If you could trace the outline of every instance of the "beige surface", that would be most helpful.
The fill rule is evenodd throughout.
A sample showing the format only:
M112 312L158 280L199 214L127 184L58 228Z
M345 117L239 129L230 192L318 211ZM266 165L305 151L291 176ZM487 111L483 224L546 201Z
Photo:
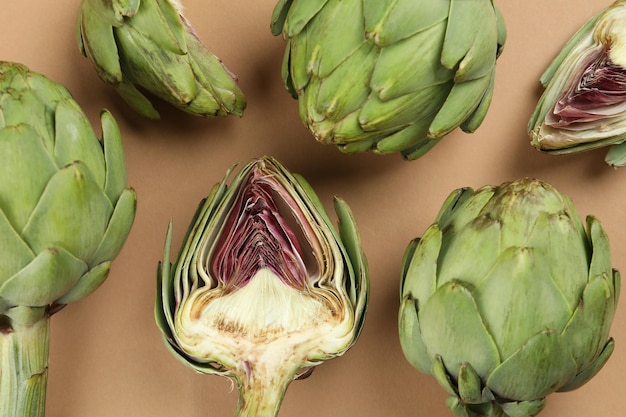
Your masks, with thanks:
M332 147L317 144L299 122L296 103L284 90L279 76L284 42L270 34L268 25L275 0L221 1L185 0L187 15L203 40L238 75L249 104L243 119L201 120L161 106L163 121L151 122L136 116L110 89L99 81L86 59L79 54L74 41L74 23L79 0L2 0L0 15L0 59L18 61L66 85L95 124L102 106L110 109L120 124L127 156L129 183L138 191L139 205L134 228L106 283L90 297L66 308L53 318L47 417L197 417L234 415L236 392L226 378L199 375L178 362L165 348L153 320L156 263L160 260L168 219L174 219L174 245L177 249L197 204L232 163L267 154L277 157L290 169L307 177L329 209L333 194L340 195L351 205L360 227L371 270L371 304L361 339L345 356L318 367L309 379L292 383L280 411L280 417L339 416L382 417L409 416L453 416L444 405L445 394L432 378L416 372L403 358L397 338L398 279L402 254L409 240L421 234L433 220L446 195L457 187L499 183L526 175L547 180L574 199L582 215L593 213L601 219L611 237L615 267L626 272L626 168L614 171L603 163L605 150L564 158L542 155L529 146L525 127L539 94L538 77L568 37L591 15L610 4L611 0L497 0L508 23L508 42L498 65L495 96L489 114L478 132L471 136L456 131L422 159L408 164L397 156L343 155ZM550 396L542 417L579 416L622 417L626 361L626 300L622 300L612 331L618 345L613 356L597 377L578 391Z

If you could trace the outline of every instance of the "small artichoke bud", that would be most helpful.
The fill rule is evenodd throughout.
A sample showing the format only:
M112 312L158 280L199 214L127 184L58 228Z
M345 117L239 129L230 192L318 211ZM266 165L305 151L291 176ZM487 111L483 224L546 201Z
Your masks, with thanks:
M160 116L149 100L140 90L144 90L164 100L179 109L198 116L209 117L232 115L241 116L246 106L245 98L238 85L235 77L223 64L220 59L210 52L202 43L188 21L182 14L182 4L176 0L82 0L77 23L77 41L82 54L90 60L102 81L112 85L128 104L145 117L156 119Z
M502 52L506 38L505 21L491 0L475 0L471 1L431 0L279 0L274 8L271 24L273 35L282 35L287 42L282 71L282 76L287 89L298 102L301 120L319 142L336 145L341 151L349 153L371 151L380 154L399 153L407 160L417 159L431 149L446 135L459 127L466 132L473 132L483 123L493 95L496 60Z
M399 313L399 330L402 349L409 362L421 372L432 374L449 394L448 406L459 416L510 417L531 417L542 411L548 394L578 388L594 376L607 361L614 349L614 342L609 333L619 297L620 275L612 268L608 238L599 221L588 215L585 228L572 201L547 183L532 179L522 179L497 186L486 186L475 191L467 188L454 191L445 202L434 224L427 229L421 238L412 242L406 251L401 284L401 305Z
M545 89L529 122L528 129L532 146L543 152L554 154L570 154L610 146L605 161L612 166L626 165L626 119L626 0L619 0L587 21L566 44L541 77L541 83Z
M174 264L170 264L171 223L168 232L163 262L159 266L156 308L156 319L168 347L179 359L199 372L234 378L239 388L240 398L237 416L271 417L276 415L288 384L323 361L342 355L356 342L364 321L369 291L368 271L359 236L349 207L340 199L334 199L339 222L339 234L335 231L317 196L302 177L289 173L276 159L265 157L249 162L227 186L230 171L201 203Z

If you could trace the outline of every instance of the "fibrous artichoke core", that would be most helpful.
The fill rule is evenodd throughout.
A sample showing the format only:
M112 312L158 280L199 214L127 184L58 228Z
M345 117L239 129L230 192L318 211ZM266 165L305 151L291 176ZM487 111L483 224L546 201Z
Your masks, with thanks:
M340 221L340 236L336 235L316 196L303 179L292 175L274 160L267 157L249 163L227 188L222 181L201 205L174 268L165 262L159 271L160 296L157 300L156 318L168 345L179 358L200 372L234 377L240 388L239 416L276 416L288 384L311 367L345 352L356 341L362 325L367 299L367 271L358 236L346 204L336 199L336 207ZM169 258L170 229L164 257Z
M541 81L546 88L529 123L528 129L531 137L531 144L539 150L556 154L567 154L612 145L620 145L624 140L626 129L626 1L620 0L588 21L570 40L543 75ZM612 146L606 158L607 164L620 166L626 163L626 148L619 146Z
M287 350L293 349L292 358L295 366L306 361L307 356L316 344L326 345L325 338L332 340L334 333L332 329L342 324L351 326L350 317L346 317L338 299L323 286L315 287L321 269L332 267L332 263L325 266L319 238L309 226L302 212L282 185L256 167L232 206L242 209L232 210L221 231L216 247L202 256L216 281L214 287L207 286L198 288L185 300L180 312L180 342L182 347L199 358L215 356L217 349L224 349L219 356L238 358L254 356L257 360L247 360L248 364L256 362L262 357L278 361L277 365L283 366L291 359L283 356ZM215 346L215 340L223 341L232 337L232 344ZM303 245L310 259L306 259L311 270L306 269ZM303 239L299 239L290 223L298 228ZM278 211L278 204L283 199L283 210ZM278 348L279 355L267 353ZM242 370L249 366L241 363ZM303 351L302 355L297 354L298 349ZM287 220L283 215L292 215ZM337 349L331 344L328 349Z

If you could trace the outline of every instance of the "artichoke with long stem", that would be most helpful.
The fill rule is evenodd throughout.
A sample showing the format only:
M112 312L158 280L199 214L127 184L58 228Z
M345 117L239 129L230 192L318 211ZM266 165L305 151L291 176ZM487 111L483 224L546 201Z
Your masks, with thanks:
M155 316L167 346L183 362L201 373L222 375L234 379L239 387L238 417L275 417L289 383L324 361L342 355L356 342L364 321L369 291L368 270L351 210L342 199L335 198L335 207L339 221L338 234L315 193L302 177L291 173L273 158L265 157L248 163L228 185L229 171L223 181L215 185L208 197L201 202L175 263L170 265L171 223L167 236L164 258L158 269L158 285Z
M20 64L0 61L0 417L40 417L44 415L46 394L50 317L67 304L84 298L98 287L108 276L112 261L120 251L130 231L136 211L136 193L127 186L125 162L120 133L117 124L109 112L103 111L101 115L103 141L98 140L86 116L65 88Z

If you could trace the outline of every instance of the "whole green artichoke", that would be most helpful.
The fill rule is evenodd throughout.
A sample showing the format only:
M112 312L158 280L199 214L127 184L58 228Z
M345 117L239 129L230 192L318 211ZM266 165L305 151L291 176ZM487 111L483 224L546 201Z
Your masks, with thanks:
M552 154L568 154L611 146L604 161L613 166L626 166L626 70L626 0L619 0L587 21L572 37L546 70L540 80L545 89L528 124L531 145L541 151Z
M80 50L93 64L99 77L105 82L114 86L127 103L142 115L154 119L159 118L159 114L148 99L140 90L144 90L191 114L206 117L233 115L241 116L246 106L245 98L238 85L235 76L202 43L189 23L182 15L182 6L178 0L82 0L77 25L77 38Z
M239 386L239 404L236 415L240 417L276 417L288 384L294 379L309 374L313 366L343 354L356 342L364 321L369 291L368 271L359 236L349 207L340 199L335 199L335 207L339 221L338 235L315 193L301 176L292 174L273 158L265 157L249 162L227 186L230 170L222 182L215 185L208 197L201 202L174 265L170 264L171 223L168 232L163 262L159 268L155 316L167 346L179 359L199 372L231 377Z
M86 116L64 87L19 64L0 61L0 253L0 391L0 416L33 417L43 416L47 373L49 317L62 306L87 296L103 282L109 273L112 261L121 249L130 231L136 211L136 193L127 186L124 156L119 129L110 112L101 112L103 143L98 140Z
M496 59L502 51L506 36L505 23L491 0L280 0L275 7L271 24L273 35L282 34L287 41L282 73L287 88L298 101L300 117L319 142L336 144L344 152L359 152L370 150L381 154L400 152L404 158L411 160L423 155L448 133L460 126L465 132L473 132L482 123L492 99Z
M514 417L535 416L544 406L546 396L552 392L572 390L582 385L595 375L608 359L615 347L609 332L618 300L620 284L619 273L611 267L609 241L599 221L588 215L585 228L571 200L546 183L531 179L523 179L496 186L487 186L474 191L468 188L456 190L446 200L434 224L427 229L422 238L412 242L406 252L402 276L399 327L401 346L408 361L419 370L433 375L449 394L448 406L459 416Z

